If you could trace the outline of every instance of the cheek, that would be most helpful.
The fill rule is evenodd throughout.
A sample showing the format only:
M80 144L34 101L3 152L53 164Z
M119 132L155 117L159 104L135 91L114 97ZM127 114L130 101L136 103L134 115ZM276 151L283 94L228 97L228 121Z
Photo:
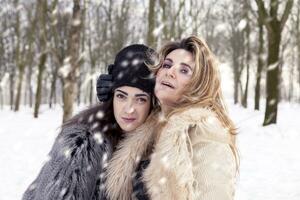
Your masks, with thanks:
M150 109L150 103L146 103L148 104L142 106L138 109L139 117L138 115L139 119L138 121L142 123L145 121L149 113Z
M182 92L186 90L189 83L190 83L191 77L184 77L180 76L178 79L178 81L180 84L178 85L178 89Z
M114 97L113 104L113 110L115 118L118 118L120 111L121 113L122 108L122 104L116 100L115 99Z
M160 68L157 72L155 78L156 76L156 80L160 80L163 75L163 69Z

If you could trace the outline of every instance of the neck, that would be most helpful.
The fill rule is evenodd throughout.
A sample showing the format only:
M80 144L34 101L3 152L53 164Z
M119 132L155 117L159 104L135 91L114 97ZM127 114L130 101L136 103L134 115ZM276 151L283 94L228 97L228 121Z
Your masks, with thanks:
M172 110L172 106L168 105L166 105L162 104L161 107L162 112L164 116L167 116Z

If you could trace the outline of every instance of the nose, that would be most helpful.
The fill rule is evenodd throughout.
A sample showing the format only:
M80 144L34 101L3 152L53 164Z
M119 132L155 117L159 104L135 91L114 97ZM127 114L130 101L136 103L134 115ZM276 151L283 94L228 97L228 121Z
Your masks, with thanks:
M134 106L133 101L129 100L130 101L126 102L125 109L124 110L126 114L131 114L135 111L135 107Z
M174 78L175 78L175 66L173 66L169 68L168 67L166 75L169 77Z

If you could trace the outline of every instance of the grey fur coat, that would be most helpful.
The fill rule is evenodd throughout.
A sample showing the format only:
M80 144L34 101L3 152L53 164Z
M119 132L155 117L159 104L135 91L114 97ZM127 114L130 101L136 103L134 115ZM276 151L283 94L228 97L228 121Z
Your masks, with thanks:
M105 176L104 175L104 167L111 156L113 149L111 141L102 133L93 131L89 126L82 124L74 124L63 128L61 132L56 139L51 151L49 152L50 159L43 167L37 177L24 193L22 200L95 200L106 199L103 184Z

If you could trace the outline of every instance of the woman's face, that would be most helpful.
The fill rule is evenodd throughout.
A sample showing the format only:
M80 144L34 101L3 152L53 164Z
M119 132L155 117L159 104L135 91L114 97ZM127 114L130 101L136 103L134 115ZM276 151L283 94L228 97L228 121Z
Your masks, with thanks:
M180 99L186 88L185 87L189 82L192 76L195 65L194 59L192 53L186 50L182 49L176 49L169 53L166 57L162 65L158 71L156 76L155 93L156 96L159 100L162 106L174 106Z
M113 104L114 115L117 122L123 131L127 132L132 131L142 124L143 124L149 114L150 108L151 99L149 94L137 88L128 86L117 87L114 91Z

